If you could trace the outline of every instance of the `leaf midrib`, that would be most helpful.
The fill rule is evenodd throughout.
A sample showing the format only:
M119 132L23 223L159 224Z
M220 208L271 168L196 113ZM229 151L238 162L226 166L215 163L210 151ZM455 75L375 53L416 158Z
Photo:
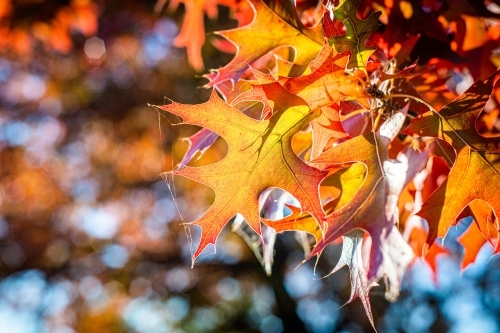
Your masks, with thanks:
M444 121L454 134L461 140L464 145L464 146L468 147L470 151L468 154L470 159L472 155L471 152L472 152L476 153L483 162L487 165L500 177L500 173L493 166L489 161L482 156L481 151L477 149L468 143L465 139L461 137L455 129L447 120L447 118L436 112L435 114L439 116L442 121ZM457 155L457 159L459 154L463 151L463 148L461 148ZM452 119L455 117L449 117L448 118ZM453 168L455 165L454 163Z
M268 149L256 163L252 170L248 171L248 174L246 178L241 184L237 190L220 212L216 215L215 220L218 221L220 217L232 203L238 195L242 189L247 185L248 179L252 176L253 172L257 169L260 164L267 156L270 151L274 148L276 144L282 141L283 137L287 134L301 122L304 118L311 113L307 113L295 123L291 126L285 131L279 135L278 139L273 142ZM310 201L311 200L307 193L303 188L301 184L296 180L295 176L283 155L283 148L279 150L282 152L281 156L284 163L287 167L290 173L297 184L300 188L307 196ZM212 230L216 223L210 225L209 230ZM260 131L259 134L263 134ZM214 189L216 193L217 191Z
M357 9L352 6L347 11L346 19L348 20L352 28L357 41L356 43L349 41L347 38L343 38L344 40L347 39L344 43L345 44L350 44L354 46L354 47L357 51L357 53L361 55L362 51L360 47L358 47L362 44L366 49L366 50L370 50L364 44L364 42L361 42L361 38L366 32L370 25L366 25L359 35L354 22L351 18L350 14L352 10L356 10ZM349 36L347 32L345 35L334 37L335 38L341 38L345 36ZM372 14L370 14L368 18L365 21L369 20ZM364 63L363 66L364 68Z

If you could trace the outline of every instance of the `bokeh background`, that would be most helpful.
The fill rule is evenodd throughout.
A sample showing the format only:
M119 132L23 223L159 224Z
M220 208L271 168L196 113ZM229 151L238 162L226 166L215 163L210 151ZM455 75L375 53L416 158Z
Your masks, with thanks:
M135 332L145 333L164 332L373 332L359 300L342 307L350 295L348 268L322 279L336 263L340 253L340 246L331 246L321 258L314 274L312 261L299 265L303 259L301 247L292 235L278 235L273 275L268 278L246 242L227 226L219 239L216 254L204 257L192 269L189 244L180 216L189 222L204 212L213 200L213 192L181 178L167 185L159 175L179 162L188 146L180 140L198 130L189 126L173 126L176 117L162 117L146 103L163 104L167 98L178 102L194 104L206 100L211 91L200 88L205 82L189 65L185 50L172 46L184 13L183 5L174 11L159 7L156 1L24 0L0 0L0 332L13 333ZM394 304L384 299L384 284L373 289L370 298L378 332L500 332L500 262L486 243L474 265L461 274L460 264L463 248L453 239L466 229L471 220L462 220L446 241L450 253L439 257L436 275L423 261L417 261L405 275L401 298ZM217 51L208 40L203 46L202 53L206 68L219 68L233 57ZM206 31L226 29L238 25L228 8L220 5L218 19L205 19ZM201 166L223 158L226 146L219 141L196 163Z

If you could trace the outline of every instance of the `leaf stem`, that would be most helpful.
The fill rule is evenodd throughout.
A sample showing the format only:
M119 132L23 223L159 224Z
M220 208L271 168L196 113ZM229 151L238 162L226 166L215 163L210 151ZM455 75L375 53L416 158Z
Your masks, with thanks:
M421 98L410 95L404 94L389 94L391 95L386 95L386 98L396 98L398 97L403 98L407 98L412 99L423 104L427 107L432 111L436 113L438 113L438 111L430 104L422 99Z
M429 109L430 110L436 113L438 113L438 111L431 105L425 101L420 98L414 96L403 94L391 94L393 95L388 95L385 97L394 97L409 98L421 103L428 107ZM453 160L446 152L444 148L437 138L434 138L434 141L439 147L443 153L446 161L451 167L453 164Z
M379 111L377 114L377 116L374 122L373 126L373 130L376 131L376 129L380 120L380 119L382 115Z

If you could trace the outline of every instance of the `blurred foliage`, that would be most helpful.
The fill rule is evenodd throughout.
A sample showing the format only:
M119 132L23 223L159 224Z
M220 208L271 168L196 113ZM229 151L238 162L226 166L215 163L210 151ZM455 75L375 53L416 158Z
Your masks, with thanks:
M25 0L19 1L2 0L0 5L0 327L8 332L267 332L360 332L371 329L359 301L338 309L349 297L349 277L346 269L324 279L314 280L311 261L298 267L303 258L299 244L290 234L277 239L273 276L267 277L245 242L228 229L223 232L215 255L207 256L192 269L189 245L177 209L187 221L202 213L209 204L210 191L186 180L176 179L176 188L168 187L158 175L170 169L183 157L187 144L175 139L191 135L197 129L186 126L171 126L178 120L161 118L146 103L162 104L165 97L184 103L198 103L207 99L210 91L196 88L204 83L189 66L185 51L172 46L184 12L182 5L173 13L155 12L156 1ZM403 295L398 303L390 304L382 297L384 286L375 289L372 305L377 328L382 332L442 332L452 328L454 332L497 332L500 326L500 263L496 257L487 262L480 259L459 278L461 247L451 240L452 256L441 259L435 284L428 266L416 264L406 276ZM228 62L233 56L219 52L208 42L202 48L206 68L217 68ZM219 18L205 21L207 32L237 26L226 7L219 6ZM326 275L339 257L340 247L329 248L316 267L316 278ZM224 149L212 149L197 162L201 165L221 160ZM467 221L458 226L464 230Z

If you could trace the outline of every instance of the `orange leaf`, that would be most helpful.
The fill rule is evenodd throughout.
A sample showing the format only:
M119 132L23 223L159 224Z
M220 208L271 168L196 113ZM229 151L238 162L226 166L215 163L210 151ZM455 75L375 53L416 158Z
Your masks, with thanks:
M362 163L356 163L346 168L342 169L335 172L326 178L321 185L327 187L333 187L341 190L339 197L329 202L323 206L323 210L328 214L343 206L352 200L354 195L365 178L366 168ZM286 205L291 209L292 214L276 221L263 219L262 222L273 228L278 232L289 231L305 231L315 236L317 243L323 236L322 230L316 220L309 214L292 205ZM347 184L350 186L345 186Z
M458 238L458 242L464 247L464 254L461 265L462 271L475 261L476 257L480 250L486 242L486 240L478 226L476 222L472 220L472 222L465 232Z
M438 256L443 255L449 254L449 251L444 248L437 242L434 242L423 258L428 264L431 269L433 280L436 281L438 267L437 262ZM409 237L408 243L412 248L415 255L420 256L422 255L426 242L427 232L424 228L420 227L413 228Z
M430 229L427 241L428 245L432 244L437 237L444 237L449 229L455 222L462 210L474 200L479 199L486 201L491 207L497 217L500 212L500 138L486 138L479 135L475 127L477 118L488 100L492 91L493 84L498 80L499 70L485 80L479 80L463 94L455 100L443 107L439 113L430 111L413 120L406 132L410 134L417 134L421 136L432 136L449 142L457 152L457 157L448 177L440 186L424 203L421 209L417 214L427 220Z
M488 203L482 200L473 200L462 212L457 220L465 217L472 216L474 219L479 229L486 241L488 241L493 247L498 248L498 242L494 239L497 239L499 226L498 221L493 212L492 209ZM498 251L497 249L495 253Z
M319 55L309 66L311 70L311 74L293 78L279 78L279 81L288 91L301 97L307 102L312 110L319 108L322 110L321 116L312 122L313 134L313 142L311 154L311 159L317 157L323 150L329 139L333 137L341 139L349 137L342 126L340 119L338 103L343 100L348 99L362 99L368 97L365 93L363 82L365 80L364 73L360 71L355 71L352 75L347 75L345 70L349 57L349 53L345 52L335 55L333 49L327 44L325 44Z
M287 92L276 82L263 86L268 98L274 102L274 114L269 120L261 121L250 118L226 103L213 92L208 102L197 105L185 105L174 103L159 108L182 117L186 123L202 126L216 133L226 140L229 147L227 156L217 163L201 167L187 167L173 171L174 174L184 176L211 187L216 193L215 201L206 213L193 223L203 228L200 243L193 256L194 261L209 244L214 244L223 226L238 213L242 214L252 229L260 235L260 219L258 205L259 195L265 190L272 187L279 187L289 192L299 200L303 210L309 212L320 222L324 217L319 196L319 184L326 175L326 171L321 171L307 165L294 154L291 147L291 138L307 124L320 114L311 112L303 100Z
M334 164L353 162L361 162L367 168L367 176L349 204L327 216L328 228L325 238L321 240L311 254L319 254L328 243L356 228L361 228L368 231L374 220L383 213L386 202L386 190L387 186L383 163L388 160L388 153L387 148L399 130L395 128L389 128L391 123L397 119L401 121L398 127L402 126L402 121L405 117L401 112L385 122L380 132L367 134L353 138L328 150L311 162L315 163Z
M354 229L361 229L369 232L372 240L367 274L368 286L377 281L383 276L387 277L386 299L395 300L399 293L399 287L405 268L413 259L413 253L411 249L395 226L397 218L397 201L402 190L418 171L424 168L430 152L426 151L419 153L410 148L398 156L398 160L390 160L388 156L388 147L399 131L405 119L405 112L399 112L385 122L377 133L371 133L356 137L340 144L325 152L312 162L316 163L333 164L358 161L366 167L367 173L361 186L354 195L351 201L327 216L327 226L324 237L317 243L310 256L320 254L327 245L339 237ZM366 314L371 318L370 308L364 302ZM358 297L364 297L365 292L357 291ZM357 274L358 270L351 268L351 274Z
M311 158L317 157L322 151L330 138L346 138L350 136L343 129L340 119L338 103L343 100L355 98L362 99L367 97L363 86L364 72L356 71L352 74L346 74L346 69L349 53L334 54L334 49L325 43L320 53L309 65L310 74L292 78L284 77L279 77L278 81L287 91L304 99L312 110L321 109L321 115L312 122L313 134L313 142ZM264 95L258 85L252 85L253 89L243 93L232 102L235 103ZM254 70L254 74L261 84L275 81L274 76ZM270 106L265 103L263 114L269 112ZM264 102L262 98L257 98Z
M328 106L346 99L351 99L366 98L370 96L365 93L363 84L365 79L364 73L360 71L356 71L352 74L346 73L346 67L349 57L349 52L335 54L333 49L327 44L325 44L316 59L310 63L309 68L312 70L310 74L292 78L279 78L279 82L290 92L299 96L305 100L309 105L311 109L315 109L319 107Z

